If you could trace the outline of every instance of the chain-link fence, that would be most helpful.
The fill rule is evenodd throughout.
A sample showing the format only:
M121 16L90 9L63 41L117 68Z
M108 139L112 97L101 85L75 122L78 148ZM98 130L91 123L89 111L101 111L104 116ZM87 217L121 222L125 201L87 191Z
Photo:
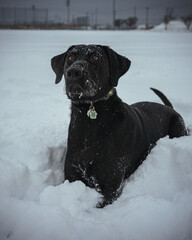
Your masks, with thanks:
M0 23L3 24L32 24L47 23L48 21L48 9L41 9L33 7L31 8L14 8L0 7Z
M109 29L114 28L114 23L121 22L127 23L128 20L133 19L137 19L133 26L137 27L142 25L147 28L153 26L157 25L163 22L167 12L167 8L147 7L117 8L115 11L115 20L113 24L114 18L112 8L108 8L104 9L99 8L93 9L88 12L84 10L86 12L78 11L77 13L77 8L71 8L70 13L67 10L66 6L62 8L48 9L35 8L34 4L31 8L16 8L0 7L0 28L55 28L65 28L76 29L80 28L91 29L107 28ZM186 14L192 13L192 9L189 9L186 7L178 8L171 8L173 13L173 17L177 18L183 17L188 15ZM121 28L124 29L130 29L130 27L122 23L120 27L115 27L117 29Z

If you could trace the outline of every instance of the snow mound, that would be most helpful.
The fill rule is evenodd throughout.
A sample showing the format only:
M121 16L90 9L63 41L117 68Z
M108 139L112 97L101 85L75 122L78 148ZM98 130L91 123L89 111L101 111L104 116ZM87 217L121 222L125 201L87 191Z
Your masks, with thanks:
M140 239L144 236L149 239L157 240L166 239L187 239L187 237L192 237L191 223L192 217L192 208L191 204L192 194L192 165L191 161L192 151L190 147L192 143L192 136L172 140L165 138L158 141L157 145L139 168L130 178L126 183L121 197L111 205L103 209L96 209L95 206L100 196L96 191L85 186L82 182L78 181L72 183L66 182L57 186L45 186L40 195L39 200L33 201L17 195L13 197L12 193L6 198L1 196L0 207L0 219L1 239L27 239L31 240L38 239L71 239L116 239L127 239L127 235L132 239ZM19 167L18 177L24 181L29 173L25 168ZM13 185L8 188L14 190L16 185Z
M170 21L167 25L167 31L187 31L185 24L180 20L172 20L174 21ZM154 27L153 30L154 31L166 31L165 28L165 23L161 23L160 25ZM190 31L192 31L192 25L190 28Z
M70 212L71 216L76 216L82 213L83 212L95 207L98 200L98 193L93 189L91 189L85 186L81 181L77 181L73 183L69 183L68 181L65 181L64 184L54 187L52 186L48 187L41 193L40 198L40 203L48 205L53 205L58 206L64 209L66 209Z

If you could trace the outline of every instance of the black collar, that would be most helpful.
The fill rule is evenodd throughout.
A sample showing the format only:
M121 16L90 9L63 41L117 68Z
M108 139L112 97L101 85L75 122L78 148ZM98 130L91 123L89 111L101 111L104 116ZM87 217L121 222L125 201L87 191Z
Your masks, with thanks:
M116 91L117 90L113 87L107 94L107 95L103 97L98 99L98 100L93 101L89 100L84 100L86 101L82 100L76 101L72 101L72 103L77 104L87 103L86 104L96 103L96 102L108 100L112 95L113 97L113 95Z

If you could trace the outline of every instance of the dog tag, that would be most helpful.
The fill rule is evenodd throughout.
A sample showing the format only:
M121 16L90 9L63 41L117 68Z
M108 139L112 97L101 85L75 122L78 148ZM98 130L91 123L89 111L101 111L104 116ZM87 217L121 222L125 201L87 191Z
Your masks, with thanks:
M88 110L87 115L89 117L91 118L89 119L96 119L97 117L97 112L96 112L94 107L92 107Z

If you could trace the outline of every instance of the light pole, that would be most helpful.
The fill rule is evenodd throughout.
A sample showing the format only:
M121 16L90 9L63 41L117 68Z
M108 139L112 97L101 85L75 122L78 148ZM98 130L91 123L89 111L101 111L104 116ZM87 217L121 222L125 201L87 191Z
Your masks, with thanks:
M148 21L149 15L149 7L146 7L146 29L148 29L149 25Z
M136 7L134 7L134 18L136 18Z
M67 12L67 22L69 28L70 20L70 0L66 0Z
M116 12L115 8L116 6L115 0L113 0L113 31L115 28L115 24Z
M95 30L97 30L97 22L98 18L97 20L98 16L98 9L96 7L95 12Z
M89 22L88 24L89 16L89 12L86 12L86 30L88 30L88 28Z

